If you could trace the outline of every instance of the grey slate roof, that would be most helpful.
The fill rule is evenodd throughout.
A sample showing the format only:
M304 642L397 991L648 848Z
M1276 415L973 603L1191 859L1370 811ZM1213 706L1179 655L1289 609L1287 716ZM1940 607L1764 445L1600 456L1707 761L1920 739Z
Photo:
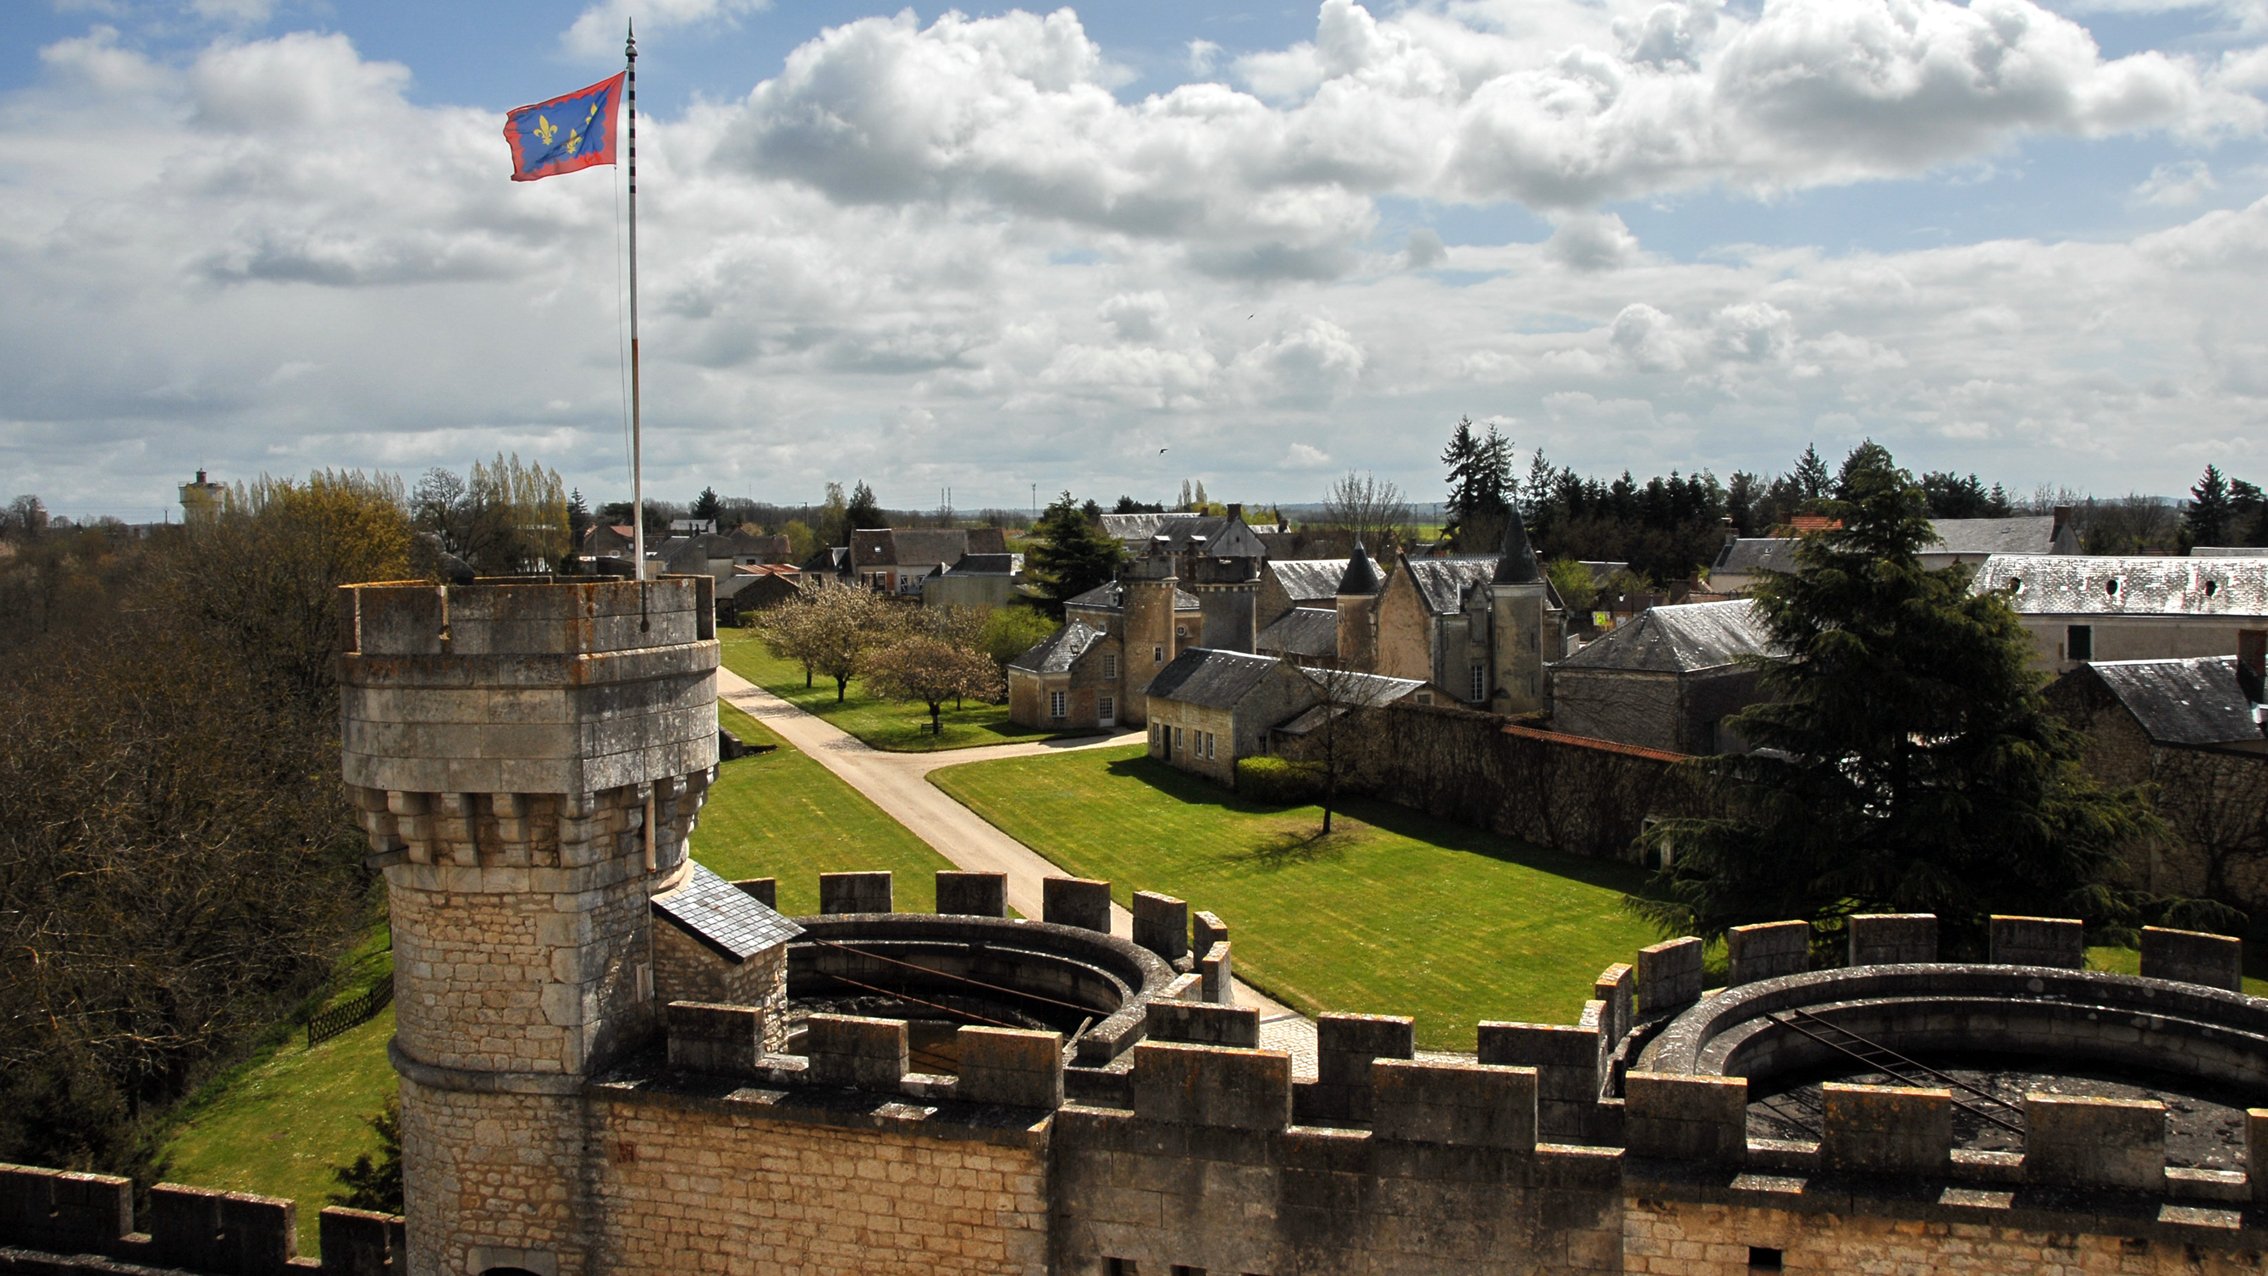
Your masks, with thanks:
M1254 647L1259 652L1319 657L1333 655L1337 649L1337 612L1335 608L1294 607L1255 636Z
M676 889L650 900L654 912L717 954L737 965L802 933L802 928L697 862L685 882Z
M1994 555L1981 566L1972 587L1976 592L2001 591L2018 613L2026 615L2140 615L2268 617L2268 559L2219 559L2050 555Z
M1654 607L1552 666L1556 670L1601 670L1682 673L1733 665L1741 656L1778 654L1748 599Z
M1335 698L1343 704L1367 706L1379 706L1391 703L1425 686L1423 681L1352 672L1303 669L1302 673L1321 687L1329 680L1334 680Z
M1084 608L1092 610L1118 611L1123 609L1124 584L1114 581L1090 590L1065 601L1065 608ZM1192 612L1200 610L1200 603L1196 596L1177 587L1174 593L1174 608L1176 612Z
M1711 566L1711 573L1755 574L1766 571L1792 572L1796 570L1795 553L1801 538L1744 538L1727 540Z
M1078 620L1073 620L1008 663L1010 669L1039 674L1067 672L1077 660L1096 642L1106 637L1104 632Z
M1336 588L1337 594L1350 596L1378 594L1383 585L1375 564L1358 538Z
M1497 557L1476 558L1412 558L1404 561L1403 566L1430 611L1437 615L1448 615L1460 611L1466 588L1491 582L1496 572Z
M1930 521L1935 539L1922 547L1922 553L1995 554L2048 554L2054 551L2055 518L2051 515L2000 518L1936 519Z
M1527 534L1517 504L1511 506L1493 582L1499 584L1533 584L1543 579L1543 573Z
M1147 690L1149 696L1210 708L1230 709L1280 665L1279 661L1271 657L1207 648L1190 648L1183 651L1151 680Z
M1346 563L1335 559L1272 560L1265 563L1265 570L1272 574L1294 603L1334 600L1339 591L1339 583L1346 570Z
M1103 514L1101 518L1102 530L1108 535L1121 541L1146 542L1168 521L1199 518L1197 514L1186 512Z
M948 569L954 575L977 574L1012 575L1020 569L1020 555L1007 553L991 554L980 554L971 552L965 555Z
M2089 666L2102 683L2134 717L2153 741L2175 744L2202 745L2260 741L2261 729L2252 721L2251 704L2238 682L2236 657L2222 657L2096 662Z

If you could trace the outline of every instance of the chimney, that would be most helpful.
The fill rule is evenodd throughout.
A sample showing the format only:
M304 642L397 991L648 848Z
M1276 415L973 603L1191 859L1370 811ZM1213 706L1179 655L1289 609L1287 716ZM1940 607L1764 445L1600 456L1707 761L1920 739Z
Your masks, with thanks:
M1226 505L1228 519L1241 522L1243 517L1243 506L1239 503L1230 503Z
M2051 508L2052 517L2050 539L2052 552L2056 552L2053 548L2054 543L2060 539L2071 518L2073 507L2069 505L2058 505Z
M1720 518L1720 524L1723 534L1724 544L1729 545L1739 539L1739 530L1733 518L1728 515Z
M2239 686L2254 705L2268 702L2268 696L2264 696L2264 676L2268 674L2268 629L2244 629L2238 631L2237 665Z

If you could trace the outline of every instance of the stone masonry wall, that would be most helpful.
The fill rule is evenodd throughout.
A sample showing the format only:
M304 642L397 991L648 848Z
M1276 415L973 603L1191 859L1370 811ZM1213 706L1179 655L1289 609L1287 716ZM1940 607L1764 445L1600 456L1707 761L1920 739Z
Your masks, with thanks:
M601 1268L616 1272L731 1272L748 1276L965 1276L1045 1273L1047 1222L1045 1136L1015 1123L999 1130L936 1119L896 1118L853 1107L830 1119L768 1119L761 1104L670 1097L594 1096L595 1196L590 1209L599 1222Z

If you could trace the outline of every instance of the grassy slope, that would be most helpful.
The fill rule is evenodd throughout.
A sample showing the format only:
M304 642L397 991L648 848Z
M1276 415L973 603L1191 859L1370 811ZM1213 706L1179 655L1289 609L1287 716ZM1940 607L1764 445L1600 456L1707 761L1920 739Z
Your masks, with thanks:
M928 752L1049 738L1056 732L1018 726L1008 721L1008 706L969 701L962 708L944 705L941 735L931 735L927 706L883 700L867 695L858 679L850 681L845 699L838 705L833 680L822 675L807 689L801 664L775 657L747 629L719 628L725 667L879 749L903 752Z
M396 1020L391 1006L373 1020L309 1050L303 1029L294 1024L275 1045L203 1089L183 1110L179 1126L166 1148L169 1178L182 1183L291 1198L298 1202L299 1253L316 1254L319 1212L337 1186L331 1171L361 1154L377 1152L377 1138L366 1122L396 1090L396 1079L385 1053ZM344 961L334 1005L392 977L392 956L385 928L379 927Z
M1011 759L935 771L932 782L1071 872L1110 879L1121 903L1136 889L1162 890L1222 916L1231 927L1238 972L1296 1008L1413 1015L1425 1047L1471 1049L1476 1021L1490 1018L1567 1024L1577 1017L1597 972L1657 938L1618 903L1642 876L1627 866L1552 853L1380 804L1362 803L1339 815L1331 839L1319 840L1320 810L1261 808L1146 757L1138 746L1051 758Z
M721 768L692 839L694 858L729 879L769 876L778 878L781 911L794 915L817 912L817 878L822 871L893 870L897 903L902 910L925 911L934 908L934 872L952 864L813 759L788 745L743 712L719 702L720 721L747 742L781 745L775 751L726 763Z

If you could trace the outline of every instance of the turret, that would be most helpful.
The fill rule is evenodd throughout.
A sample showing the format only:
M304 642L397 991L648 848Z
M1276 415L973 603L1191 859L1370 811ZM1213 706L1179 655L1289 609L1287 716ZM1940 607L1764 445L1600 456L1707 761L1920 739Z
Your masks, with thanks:
M1376 606L1383 586L1375 564L1358 537L1336 592L1337 623L1336 628L1338 665L1344 670L1370 671L1374 663L1376 646Z
M387 883L396 969L397 1031L390 1054L400 1077L411 1271L475 1272L502 1267L569 1273L590 1271L574 1176L585 1155L577 1095L586 1076L646 1038L657 1025L650 897L675 887L690 871L685 844L717 762L714 630L708 578L616 581L369 585L344 588L341 675L345 781Z
M1562 655L1557 609L1552 607L1548 586L1516 505L1510 510L1500 555L1489 589L1491 609L1491 652L1495 675L1491 706L1500 712L1516 714L1546 710L1550 701L1544 682L1544 663Z
M1123 683L1119 699L1121 720L1132 726L1147 723L1144 689L1155 675L1178 654L1180 644L1175 631L1175 596L1179 587L1172 556L1155 553L1128 566L1122 574L1123 651L1120 666Z

